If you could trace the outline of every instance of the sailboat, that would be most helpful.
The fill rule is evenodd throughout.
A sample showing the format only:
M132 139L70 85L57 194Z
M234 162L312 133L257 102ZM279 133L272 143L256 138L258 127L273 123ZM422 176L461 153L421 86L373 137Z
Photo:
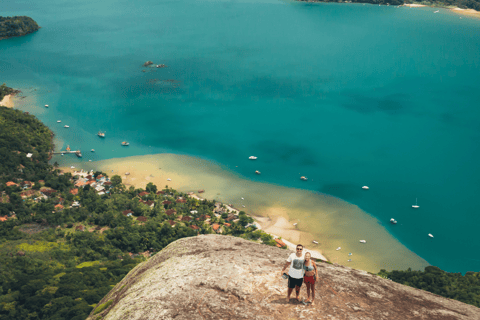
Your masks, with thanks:
M411 206L413 207L411 208L419 208L419 206L417 204L417 197L416 200L416 204Z

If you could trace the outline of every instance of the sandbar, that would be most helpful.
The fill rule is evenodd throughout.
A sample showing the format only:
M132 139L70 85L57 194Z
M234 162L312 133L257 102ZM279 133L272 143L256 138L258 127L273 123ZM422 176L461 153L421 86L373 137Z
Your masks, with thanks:
M227 168L212 162L199 158L184 155L166 154L136 156L91 162L72 163L76 170L100 170L111 176L117 174L121 176L124 184L128 187L145 188L147 183L152 182L160 189L167 185L182 192L193 192L202 198L219 201L245 212L253 217L264 231L280 237L294 245L301 243L308 250L317 252L329 261L358 269L377 273L380 269L393 270L404 270L410 267L415 270L421 270L430 264L408 249L391 235L379 221L356 206L335 197L311 191L252 181L240 176ZM368 240L365 244L358 242L362 239ZM64 168L65 172L73 169ZM197 192L204 189L203 193Z

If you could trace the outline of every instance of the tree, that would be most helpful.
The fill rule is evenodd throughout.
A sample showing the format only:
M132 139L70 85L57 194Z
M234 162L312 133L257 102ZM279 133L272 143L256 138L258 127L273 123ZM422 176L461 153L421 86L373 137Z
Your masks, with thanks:
M157 186L152 183L153 182L151 182L147 184L146 189L147 192L152 193L150 192L156 193L157 191Z
M122 185L122 179L119 175L115 175L111 177L110 182L112 183L112 187L114 187L114 188L120 185L121 183Z

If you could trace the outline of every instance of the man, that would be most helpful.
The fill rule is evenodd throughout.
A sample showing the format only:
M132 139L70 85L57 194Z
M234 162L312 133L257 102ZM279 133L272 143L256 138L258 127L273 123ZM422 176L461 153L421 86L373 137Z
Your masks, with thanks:
M300 289L302 285L303 281L304 273L304 267L303 269L304 262L303 245L298 244L296 248L296 253L292 253L288 258L286 263L281 273L283 275L287 267L290 267L288 273L288 281L287 304L290 300L290 295L295 287L297 301L300 301Z

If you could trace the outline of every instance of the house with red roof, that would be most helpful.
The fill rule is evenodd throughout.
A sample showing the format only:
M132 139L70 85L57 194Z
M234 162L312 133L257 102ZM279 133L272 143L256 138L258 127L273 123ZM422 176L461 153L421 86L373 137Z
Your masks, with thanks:
M60 204L55 205L55 210L59 211L64 209L64 206Z
M149 219L148 218L144 216L138 216L136 220L138 221L145 222Z
M12 186L18 186L18 184L16 184L16 183L12 181L8 181L6 184L7 187Z
M85 227L83 225L79 225L75 227L75 230L78 231L85 231Z
M78 188L75 188L68 191L73 195L77 195L78 193Z
M215 223L212 225L212 229L217 233L222 233L222 230L219 224Z
M138 194L139 197L143 197L150 194L149 193L149 192L144 191Z
M132 216L134 212L131 210L126 210L122 212L123 215L128 217Z
M174 209L168 209L167 211L166 209L166 214L169 216L174 215L176 214L176 210Z

